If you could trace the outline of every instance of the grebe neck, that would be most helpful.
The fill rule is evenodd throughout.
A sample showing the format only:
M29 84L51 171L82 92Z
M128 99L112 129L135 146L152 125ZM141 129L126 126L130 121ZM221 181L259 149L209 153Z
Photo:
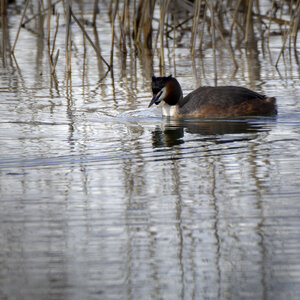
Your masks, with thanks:
M168 103L164 102L162 106L162 115L166 117L176 117L178 114L178 106L176 105L169 105Z

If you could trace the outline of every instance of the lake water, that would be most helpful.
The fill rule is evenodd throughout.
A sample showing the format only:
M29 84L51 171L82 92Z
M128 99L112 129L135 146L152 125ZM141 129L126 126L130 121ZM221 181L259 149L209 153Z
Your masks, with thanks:
M176 75L186 94L200 85L238 85L248 87L277 98L279 116L272 118L259 118L224 120L168 120L162 117L158 107L147 109L151 96L151 74L159 74L159 57L136 56L130 51L125 60L116 48L113 73L100 80L104 71L99 70L94 50L88 46L84 57L82 35L74 24L74 42L72 56L72 89L67 94L64 57L64 30L59 31L56 48L61 51L57 68L57 88L51 81L46 47L38 36L30 31L22 28L15 52L18 65L8 56L2 62L0 70L0 196L0 299L280 299L300 299L300 102L299 67L292 52L280 61L278 70L271 65L270 54L237 52L238 70L235 74L231 58L225 50L217 52L217 81L214 74L212 52L208 49L202 59L198 52L192 61L189 48L165 49L166 74ZM100 43L103 56L109 60L110 50L110 26L104 16L98 21ZM274 36L271 46L271 58L276 61L281 47L281 36ZM20 16L10 18L10 38L13 44ZM86 27L92 37L92 28Z

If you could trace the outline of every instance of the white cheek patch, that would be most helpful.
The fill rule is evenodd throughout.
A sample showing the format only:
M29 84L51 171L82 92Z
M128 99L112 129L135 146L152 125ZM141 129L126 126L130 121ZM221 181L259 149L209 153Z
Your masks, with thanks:
M162 89L161 89L159 97L157 99L160 103L163 99L164 101L164 99L166 95L166 89L164 88Z

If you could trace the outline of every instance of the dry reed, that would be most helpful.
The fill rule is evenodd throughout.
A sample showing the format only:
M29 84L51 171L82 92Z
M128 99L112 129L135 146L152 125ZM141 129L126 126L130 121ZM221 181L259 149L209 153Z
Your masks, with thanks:
M168 47L170 39L172 40L173 50L173 57L175 57L175 49L179 43L183 43L190 48L192 57L197 56L199 52L211 48L213 55L213 62L215 73L217 75L217 53L220 47L226 49L237 69L238 66L235 56L237 50L248 49L250 41L253 37L257 40L266 39L268 47L273 37L273 31L282 31L282 45L274 66L277 67L285 50L293 48L296 61L298 61L297 39L300 26L300 0L287 2L282 1L275 7L275 0L269 1L269 9L261 14L262 1L244 0L223 1L211 0L196 0L192 1L184 0L126 0L122 1L116 0L108 0L108 10L111 26L111 44L109 64L101 53L99 43L97 25L97 16L99 12L99 5L105 5L102 1L94 0L93 7L92 21L96 43L91 38L74 12L73 7L74 3L70 0L47 0L47 7L44 7L44 0L40 0L41 7L35 12L35 5L33 0L26 0L24 4L19 0L23 8L14 43L10 51L14 55L21 28L26 26L37 17L41 17L47 13L46 24L47 33L46 37L48 48L50 72L53 76L61 51L55 49L57 35L60 33L59 14L54 14L55 22L51 22L53 8L59 5L63 7L65 20L65 57L66 87L70 87L71 81L72 33L73 19L95 52L98 60L106 66L108 71L112 71L116 49L126 55L134 48L135 53L143 49L156 50L159 55L160 69L164 74L165 59L164 49ZM4 24L4 17L7 9L5 0L0 0L1 8L2 24ZM153 33L155 33L157 42L153 43ZM255 37L259 27L260 37ZM284 13L288 9L289 15ZM29 2L31 10L28 9Z
M12 48L11 53L14 54L14 52L17 42L21 28L23 21L23 20L25 16L26 12L29 2L29 0L26 0L25 5L21 18L17 32L15 40Z

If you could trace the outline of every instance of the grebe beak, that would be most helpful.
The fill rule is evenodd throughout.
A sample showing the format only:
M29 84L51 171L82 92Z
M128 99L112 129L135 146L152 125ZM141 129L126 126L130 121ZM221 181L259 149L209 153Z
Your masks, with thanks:
M163 90L160 91L155 95L153 97L148 107L148 108L150 107L155 103L157 105L161 102L162 98L161 100L161 95L163 94Z

